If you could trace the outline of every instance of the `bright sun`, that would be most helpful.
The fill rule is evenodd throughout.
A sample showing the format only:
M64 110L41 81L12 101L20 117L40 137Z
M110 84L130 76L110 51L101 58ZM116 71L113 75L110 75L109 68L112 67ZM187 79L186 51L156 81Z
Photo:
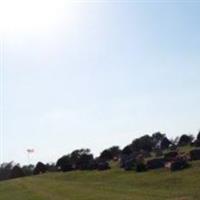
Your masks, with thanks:
M49 29L54 26L61 21L66 12L70 12L69 5L71 0L0 0L0 31L6 34L31 31L32 32L45 29Z

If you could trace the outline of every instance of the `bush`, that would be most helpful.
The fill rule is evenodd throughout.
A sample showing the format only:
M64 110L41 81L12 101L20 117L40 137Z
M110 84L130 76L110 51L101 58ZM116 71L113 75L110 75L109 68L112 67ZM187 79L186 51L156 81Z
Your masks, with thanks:
M24 171L26 177L27 176L33 175L34 165L26 165L22 167L23 173Z
M198 139L194 141L194 146L196 147L200 147L200 139Z
M153 142L151 137L149 135L145 135L141 137L134 140L133 141L131 145L132 152L133 151L134 151L138 152L142 150L146 151L147 152L153 151L152 150L153 146Z
M131 170L136 162L136 161L138 154L139 153L133 152L130 154L121 154L120 163L120 167L125 169L126 170Z
M59 158L56 164L56 167L62 171L65 172L73 170L72 162L70 156L68 155L64 155L66 156L61 156L63 157Z
M197 140L200 140L200 131L199 131L197 136Z
M131 148L129 144L128 146L124 147L124 148L121 153L123 154L121 155L131 155L133 153Z
M170 146L170 150L173 151L177 150L177 145L173 144Z
M172 152L169 152L165 154L164 153L164 157L165 161L174 161L172 160L176 159L177 155L178 157L178 152L174 151L170 151Z
M146 165L142 162L138 163L137 162L135 168L136 172L143 172L147 170L147 169Z
M34 175L45 173L47 170L47 166L41 162L38 162L33 172Z
M156 157L160 157L164 155L163 154L162 150L158 149L155 149L154 152Z
M82 154L84 155L80 155L79 160L78 158L75 164L76 168L76 169L81 170L89 170L91 166L90 167L92 160L93 162L93 155L91 154Z
M53 163L47 163L46 165L48 173L49 172L54 172L58 171L58 170L55 164Z
M6 180L10 178L10 174L13 167L13 163L11 162L9 163L2 163L0 166L0 182L2 180Z
M162 149L165 150L163 149L168 149L171 143L171 141L166 137L164 137L161 142L161 149Z
M99 161L97 164L97 169L101 171L110 169L109 163L105 161Z
M134 165L134 161L130 159L131 160L128 160L124 161L124 162L123 166L124 170L128 171L133 169Z
M181 136L178 143L179 146L183 146L187 145L191 143L193 139L193 136L191 135L185 135L185 134Z
M200 160L200 149L193 149L195 150L191 150L190 153L190 159L193 160Z
M184 169L188 167L189 166L186 160L184 159L177 159L177 160L171 163L171 168L170 166L171 171L176 171Z
M147 161L147 168L150 169L156 169L164 167L165 161L165 160L161 158L162 159L154 159Z
M16 166L15 165L11 171L10 178L15 178L24 177L25 175L25 174L22 169L22 168L17 165Z

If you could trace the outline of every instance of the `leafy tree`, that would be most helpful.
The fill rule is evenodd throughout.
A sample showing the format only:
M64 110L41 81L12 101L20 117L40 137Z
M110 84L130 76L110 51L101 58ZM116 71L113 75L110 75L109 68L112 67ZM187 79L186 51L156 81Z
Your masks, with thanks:
M71 155L64 155L66 156L61 156L63 157L59 158L56 164L56 166L64 172L73 170L72 162L70 156Z
M14 166L12 170L11 169L10 178L13 178L24 177L25 175L24 171L22 169L19 165L15 165L17 166Z
M22 169L25 174L25 176L29 176L33 174L34 166L35 165L26 165L22 167Z
M41 173L45 173L47 170L47 169L46 165L41 162L38 162L33 172L34 175L41 174Z
M197 136L197 140L199 140L200 142L200 130Z
M10 163L4 163L0 165L0 180L6 180L10 178L10 174L13 167L13 162L8 162Z
M93 156L90 152L90 149L80 149L73 151L70 156L71 161L73 165L74 165L76 169L85 170L90 168L91 161L93 160Z
M194 144L196 147L200 147L200 130L199 132L195 141L194 140Z
M93 155L91 154L82 154L78 160L76 162L76 169L82 170L86 170L91 169L91 164L93 160Z
M100 157L101 159L106 160L112 160L113 158L112 154L110 150L107 149L105 150L102 152L101 151Z
M180 138L178 135L176 138L175 136L175 138L170 140L172 144L172 145L177 146L179 142Z
M161 142L161 148L162 150L167 149L169 148L170 144L172 144L170 140L166 137L164 137Z
M181 136L179 140L178 145L181 146L187 145L191 143L193 139L193 136L191 135L187 135L185 134Z
M152 141L153 143L155 149L156 147L156 145L160 142L166 137L164 133L163 135L161 132L157 132L153 134L152 135Z
M147 169L146 165L142 162L138 162L138 164L137 162L135 168L136 172L143 172L147 170Z
M109 148L104 150L104 151L101 152L100 157L101 159L108 160L106 161L112 160L116 158L120 158L119 157L121 153L121 151L119 147L120 146L113 146Z
M121 148L120 150L119 146L113 146L110 148L109 149L112 155L113 159L116 157L118 158L119 157L121 153Z
M121 153L124 155L131 155L133 153L131 147L131 145L126 145L128 146L125 146Z
M148 152L152 151L153 147L153 143L152 139L149 135L145 135L141 137L134 140L131 145L132 151L138 151L136 152L143 150Z
M97 169L101 171L110 169L109 163L106 161L98 161L97 165Z
M47 163L46 166L47 167L47 171L52 172L58 171L57 170L57 168L55 163Z

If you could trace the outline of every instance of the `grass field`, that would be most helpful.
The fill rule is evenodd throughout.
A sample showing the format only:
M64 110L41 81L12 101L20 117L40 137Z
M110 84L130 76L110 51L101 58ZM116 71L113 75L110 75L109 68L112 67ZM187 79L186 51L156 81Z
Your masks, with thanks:
M22 178L6 181L0 183L0 200L200 200L200 161L196 162L193 162L191 168L177 172L171 172L166 169L154 170L142 173L137 173L133 171L125 172L118 168L102 172L94 171L80 171L64 173L48 173L48 174L31 177Z

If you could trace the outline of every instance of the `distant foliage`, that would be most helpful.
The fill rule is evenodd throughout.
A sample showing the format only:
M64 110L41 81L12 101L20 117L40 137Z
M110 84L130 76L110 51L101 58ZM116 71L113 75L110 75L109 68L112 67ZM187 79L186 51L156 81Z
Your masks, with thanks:
M124 148L121 153L123 155L131 155L133 152L130 145L128 145L125 147Z
M199 140L200 142L200 130L197 136L197 140Z
M125 146L122 150L117 146L113 146L109 148L105 149L100 153L99 157L94 157L89 148L85 148L77 149L59 158L56 163L49 163L45 164L39 161L36 166L30 165L26 165L22 167L18 165L14 165L13 162L8 163L4 163L0 165L0 180L7 180L5 179L41 174L47 172L47 171L52 172L61 171L65 172L75 170L106 170L110 169L110 165L111 161L119 161L120 167L127 171L130 170L134 170L138 172L142 172L151 169L156 169L164 167L170 168L172 172L173 171L180 170L186 168L188 165L187 160L200 160L200 149L194 149L185 155L179 152L179 146L190 145L193 147L200 147L200 131L197 135L196 139L191 135L184 134L180 138L178 137L169 140L166 135L160 132L156 132L151 135L145 135L141 137L135 139L129 144Z
M24 171L25 176L28 176L33 175L34 165L26 165L22 167L23 173Z
M153 143L152 138L148 135L144 135L146 136L143 136L134 140L133 141L131 145L131 147L132 151L136 151L137 152L141 150L148 151L148 152L152 151L153 147Z
M90 170L94 168L95 168L95 164L93 154L91 154L89 149L78 149L76 150L75 150L70 154L64 156L58 159L56 166L64 172L74 170Z
M101 159L109 161L109 160L113 160L118 159L121 153L121 151L119 147L120 146L114 146L108 149L105 149L105 150L101 152L100 157Z
M200 149L195 149L190 151L190 156L191 160L200 160Z
M161 142L166 136L164 136L166 135L159 132L155 132L157 133L152 134L152 141L154 148L160 148Z
M178 155L178 152L176 151L171 151L169 152L164 154L164 157L165 161L171 161L175 160Z
M193 136L191 135L185 135L185 134L181 136L178 143L179 146L183 146L191 144L192 140L193 140Z
M105 161L98 161L97 165L97 169L101 171L110 169L109 163Z
M58 171L58 170L55 163L47 163L46 166L48 172L54 172Z
M41 162L38 162L33 172L34 175L36 175L44 173L47 171L47 166Z
M64 156L63 156L60 158L58 160L56 164L56 165L58 168L59 169L64 172L73 170L72 162L70 156L71 155L66 155Z
M158 158L160 159L156 159L148 160L147 163L147 168L150 169L156 169L164 167L165 161L163 158Z
M89 149L80 149L73 151L70 156L71 161L75 169L80 170L86 170L90 169L90 165L94 158L93 159L93 154L91 154Z
M176 171L184 169L190 166L189 165L187 161L188 160L182 159L184 158L180 158L171 163L171 169L170 167L171 171Z
M199 132L195 141L194 140L194 144L196 147L200 147L200 130Z
M0 180L6 180L10 178L10 174L13 167L13 162L8 162L10 163L4 163L0 165Z
M13 167L10 174L10 178L15 178L24 177L25 175L24 171L22 169L19 165L17 165Z
M169 146L173 143L166 137L164 137L161 142L161 149L164 150L169 148Z
M139 163L136 163L136 167L135 168L136 172L143 172L147 170L147 168L145 164L146 163L141 162L137 162Z

